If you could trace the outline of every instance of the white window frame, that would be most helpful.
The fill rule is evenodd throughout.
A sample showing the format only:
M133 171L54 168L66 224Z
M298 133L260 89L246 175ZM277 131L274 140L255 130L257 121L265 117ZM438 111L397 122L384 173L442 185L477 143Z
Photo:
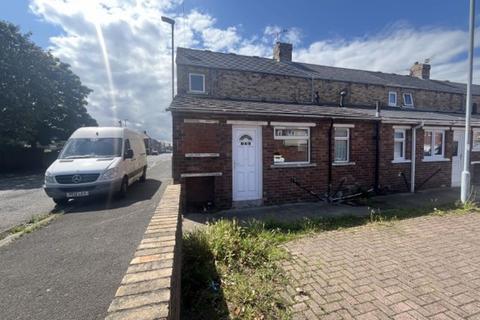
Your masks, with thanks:
M413 94L411 93L403 93L403 105L406 107L413 108L414 106ZM408 94L411 98L411 102L413 103L409 104L406 104L406 100L405 98Z
M334 127L334 132L333 136L334 138L334 147L333 158L334 156L333 163L336 164L345 164L350 162L350 129L353 126L349 126L345 125L343 126L339 125ZM347 141L347 153L346 160L344 160L340 161L335 159L335 151L336 141ZM345 137L336 137L335 134L335 130L337 130L338 129L346 129L347 131L347 136Z
M394 148L393 147L394 155L394 161L396 161L401 162L406 160L406 129L394 129ZM395 157L395 143L398 143L396 142L401 142L402 144L402 151L403 157ZM398 132L402 132L403 134L403 138L397 138L395 135Z
M194 73L189 73L189 92L192 93L204 93L206 92L205 83L205 76L204 74ZM203 89L202 91L198 90L193 90L192 87L192 76L200 76L202 77L203 85Z
M480 151L480 142L476 147L474 138L475 137L475 133L480 133L480 128L477 128L472 130L472 151L476 152L479 151Z
M393 107L397 107L398 103L397 96L397 92L393 91L389 91L388 96L388 106ZM390 95L394 95L395 97L395 102L394 104L390 102Z
M424 129L424 138L427 131L432 133L431 147L431 151L432 155L430 156L423 156L423 159L427 161L438 160L444 160L445 158L445 129ZM440 155L436 155L434 154L435 138L435 133L441 133L442 135L442 154ZM425 142L424 140L424 144L425 146Z
M311 158L311 146L310 131L310 127L290 126L277 126L275 127L274 128L274 140L305 140L305 138L308 142L308 160L306 161L300 161L282 162L278 162L276 164L274 160L273 164L279 166L283 165L302 164L310 164ZM291 129L306 130L307 132L307 136L277 136L276 133L277 129Z

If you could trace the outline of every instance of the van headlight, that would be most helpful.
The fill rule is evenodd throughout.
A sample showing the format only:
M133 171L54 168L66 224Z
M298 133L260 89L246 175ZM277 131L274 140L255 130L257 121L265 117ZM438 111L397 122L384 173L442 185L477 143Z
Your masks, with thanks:
M45 174L45 183L54 183L56 182L53 174L47 171Z
M113 167L115 168L111 168L102 173L102 174L99 180L111 180L115 179L118 175L119 171L117 167Z

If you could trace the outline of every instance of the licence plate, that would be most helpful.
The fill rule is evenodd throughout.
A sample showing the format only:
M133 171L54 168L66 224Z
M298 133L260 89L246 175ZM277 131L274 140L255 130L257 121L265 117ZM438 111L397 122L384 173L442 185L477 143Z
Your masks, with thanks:
M77 192L67 192L66 195L68 197L84 197L89 195L89 192L87 191L81 191Z

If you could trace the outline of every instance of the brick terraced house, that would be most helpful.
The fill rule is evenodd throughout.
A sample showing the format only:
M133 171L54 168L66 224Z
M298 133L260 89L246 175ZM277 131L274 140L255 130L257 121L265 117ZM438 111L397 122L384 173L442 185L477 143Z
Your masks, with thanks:
M408 75L402 75L324 66L292 61L292 45L280 42L275 45L273 59L182 48L177 49L177 94L170 107L173 120L173 177L175 182L185 184L187 200L192 204L212 203L217 208L256 204L273 204L316 200L306 189L327 198L371 189L382 192L413 192L421 188L459 186L464 150L464 113L466 85L458 83L430 79L430 65L426 63L414 63ZM472 126L473 136L471 155L474 182L479 178L480 169L475 170L475 164L480 161L480 116L476 115L476 107L480 100L480 86L474 86Z

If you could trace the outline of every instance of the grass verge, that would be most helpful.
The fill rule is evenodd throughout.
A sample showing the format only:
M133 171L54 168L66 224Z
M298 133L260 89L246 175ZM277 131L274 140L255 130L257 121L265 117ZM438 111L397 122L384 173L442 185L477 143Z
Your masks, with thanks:
M264 222L252 220L241 224L235 220L220 220L209 225L205 228L184 235L183 244L182 283L182 319L289 319L289 311L286 304L277 293L287 279L278 264L279 260L289 257L279 244L308 234L369 224L387 226L392 225L399 220L427 215L463 214L479 210L474 203L468 203L464 205L449 205L441 207L428 207L413 209L372 210L369 217L353 217L309 219L293 222L268 221Z
M24 234L32 232L37 229L53 220L59 214L49 213L47 214L39 215L35 215L30 218L30 220L20 225L14 227L0 234L0 246L11 242L7 240L13 240L18 237Z

